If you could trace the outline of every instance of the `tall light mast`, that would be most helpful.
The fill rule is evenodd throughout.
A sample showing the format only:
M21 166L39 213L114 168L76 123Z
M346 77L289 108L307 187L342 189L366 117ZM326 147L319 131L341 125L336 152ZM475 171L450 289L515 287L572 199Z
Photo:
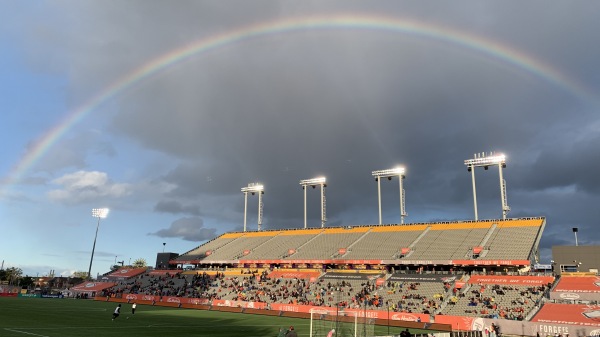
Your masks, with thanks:
M299 181L304 191L304 228L307 228L307 187L311 185L314 189L317 185L321 187L321 228L324 227L327 220L326 215L326 198L325 193L326 181L326 177L321 177L317 178L309 179Z
M262 225L263 207L262 196L264 193L264 185L257 183L251 183L246 187L241 188L241 190L244 194L244 214L243 231L245 232L247 229L247 205L248 193L251 193L252 196L258 193L258 231L260 231Z
M506 219L507 213L511 210L507 203L506 186L506 182L503 177L503 168L506 168L506 156L503 154L494 154L492 152L488 154L484 153L478 153L474 154L474 158L472 159L465 160L464 163L467 167L468 171L471 172L473 193L474 206L475 220L478 220L477 200L476 196L475 177L475 173L474 171L475 167L484 167L485 171L490 166L498 165L499 170L499 177L501 197L501 203L503 219Z
M400 223L403 224L404 222L404 217L407 216L405 209L405 192L403 188L403 181L405 177L405 167L396 167L396 168L384 170L372 171L372 176L374 176L378 184L378 202L379 220L379 224L382 224L382 217L381 194L381 178L388 178L389 181L393 177L397 176L399 180L400 207Z
M97 238L100 223L100 219L105 219L109 213L109 209L107 208L94 208L96 209L92 209L92 216L96 218L97 218L97 225L94 238L93 245L89 267L88 272L88 279L91 279L91 271L94 255Z

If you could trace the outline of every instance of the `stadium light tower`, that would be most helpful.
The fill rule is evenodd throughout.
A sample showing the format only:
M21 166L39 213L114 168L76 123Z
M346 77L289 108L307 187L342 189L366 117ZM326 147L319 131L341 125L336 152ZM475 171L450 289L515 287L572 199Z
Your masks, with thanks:
M251 183L246 187L240 189L244 194L244 225L243 230L246 231L247 227L246 222L247 224L247 203L248 193L251 193L251 195L255 195L255 193L258 193L258 231L261 230L263 210L262 196L264 193L264 185L257 183Z
M467 167L469 172L471 172L474 204L475 220L478 220L476 192L475 177L474 167L484 167L485 171L490 166L498 165L499 170L499 174L503 219L506 219L506 215L511 210L507 203L506 188L506 182L503 178L502 168L506 168L506 157L503 153L497 155L493 153L485 154L487 153L479 153L474 155L473 159L464 160L464 163Z
M321 228L324 227L327 220L326 217L326 199L325 195L326 179L325 177L302 180L300 182L304 191L304 228L307 228L307 187L311 185L314 189L317 185L321 187Z
M393 177L398 176L399 180L400 206L400 210L401 224L405 223L404 222L404 217L407 215L405 211L405 192L403 188L403 180L405 177L405 167L396 167L396 168L384 170L372 171L372 174L375 178L378 184L378 200L379 220L379 224L382 224L382 218L381 195L381 183L380 185L381 178L388 178L389 181Z
M97 226L94 239L92 253L91 251L91 256L88 273L88 278L92 279L91 278L91 271L92 265L95 249L100 221L100 219L102 219L106 218L109 212L109 208L99 208L97 209L92 209L92 216L96 218L97 218Z

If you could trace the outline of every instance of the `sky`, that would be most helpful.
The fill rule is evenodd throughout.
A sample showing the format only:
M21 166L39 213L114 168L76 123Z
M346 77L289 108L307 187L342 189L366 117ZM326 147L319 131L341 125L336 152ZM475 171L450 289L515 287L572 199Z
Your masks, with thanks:
M91 275L107 272L117 260L127 264L141 258L153 266L158 252L184 253L220 234L243 229L244 196L239 189L253 182L264 184L264 229L301 228L304 224L302 179L327 177L327 226L378 224L377 185L370 172L404 165L407 223L474 219L471 177L463 162L478 153L505 153L508 165L503 172L511 218L544 216L548 222L540 244L542 262L550 262L552 245L574 245L573 227L579 227L579 245L594 245L600 242L600 85L599 2L595 1L303 1L184 1L0 0L0 98L2 155L0 159L0 259L5 267L19 267L29 276L54 274L66 276L88 270L95 232L99 228ZM498 170L475 170L479 219L502 218ZM398 182L381 181L383 223L400 222ZM320 190L307 190L308 227L320 227ZM248 195L247 229L257 230L258 197ZM102 207L111 208L108 217L97 222L90 210Z

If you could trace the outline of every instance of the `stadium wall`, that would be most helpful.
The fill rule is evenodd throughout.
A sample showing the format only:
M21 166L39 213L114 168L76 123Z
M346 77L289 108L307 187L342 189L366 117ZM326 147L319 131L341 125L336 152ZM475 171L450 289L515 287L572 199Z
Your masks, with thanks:
M545 322L520 321L500 319L493 319L444 315L435 315L435 323L450 324L453 331L470 331L474 330L483 331L487 328L490 332L492 323L499 326L502 335L527 336L537 336L538 331L540 336L556 336L557 334L561 336L569 335L578 336L600 336L600 328L596 326L590 326L567 324L559 320L552 322L551 321Z

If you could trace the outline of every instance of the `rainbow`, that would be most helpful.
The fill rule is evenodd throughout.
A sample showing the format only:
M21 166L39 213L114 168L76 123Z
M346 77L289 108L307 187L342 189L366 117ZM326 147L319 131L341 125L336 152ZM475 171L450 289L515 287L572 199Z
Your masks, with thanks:
M153 59L119 78L96 95L87 100L84 104L69 112L63 120L43 135L28 151L0 183L0 196L10 186L18 182L25 173L72 127L101 104L122 93L136 84L176 64L206 52L253 38L258 38L274 34L283 34L300 31L321 30L345 30L349 29L385 31L410 35L419 38L434 40L471 51L493 60L501 62L517 69L531 74L579 97L587 99L595 97L589 90L541 61L517 50L497 42L450 28L405 18L348 14L336 14L324 16L310 16L289 18L252 25L197 40L189 44Z

